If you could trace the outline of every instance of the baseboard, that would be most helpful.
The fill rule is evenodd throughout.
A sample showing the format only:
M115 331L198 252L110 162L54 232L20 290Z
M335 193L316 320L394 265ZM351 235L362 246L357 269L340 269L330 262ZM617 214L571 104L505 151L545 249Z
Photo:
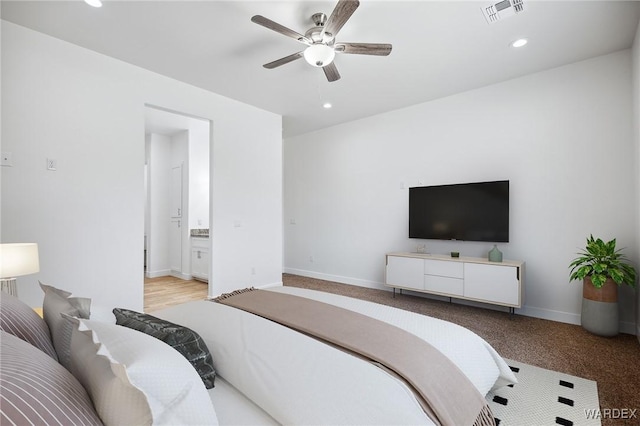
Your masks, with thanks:
M186 280L190 280L194 279L192 275L183 273L177 271L171 270L162 270L158 271L145 271L145 278L155 278L159 277L170 276L181 279Z
M619 329L621 333L629 334L634 335L637 333L636 328L636 324L631 322L620 322L619 325Z
M527 316L571 324L581 325L581 316L578 314L574 314L565 312L549 310L533 307L526 306L522 308L524 309L516 310L517 313ZM636 324L631 322L621 321L619 323L619 333L635 335Z
M322 273L311 271L284 267L283 271L290 274L304 276L306 277L352 285L369 288L378 289L384 289L389 290L382 283L354 278Z
M516 313L526 316L571 324L577 325L581 325L581 319L579 314L570 313L529 306L525 305L520 309L516 309Z
M280 282L276 282L276 283L267 284L258 286L255 287L258 289L264 289L278 287L282 287L284 283Z
M186 280L191 280L193 279L192 275L183 273L178 271L172 270L171 270L169 275L170 275L176 278Z
M154 278L171 275L171 270L161 270L157 271L146 271L145 275L147 279L148 278Z
M323 280L358 286L375 289L380 289L393 291L382 283L354 278L322 273L311 271L284 267L283 271L290 274ZM528 306L524 305L523 308L514 310L516 314L559 322L577 325L581 325L581 319L579 314L577 314ZM482 303L453 298L454 303L497 310L508 310L501 306ZM630 334L637 334L640 342L640 325L636 328L636 324L629 322L619 322L619 328L621 333ZM430 294L417 292L410 292L410 294L420 297L430 298L440 300L448 300L448 298Z

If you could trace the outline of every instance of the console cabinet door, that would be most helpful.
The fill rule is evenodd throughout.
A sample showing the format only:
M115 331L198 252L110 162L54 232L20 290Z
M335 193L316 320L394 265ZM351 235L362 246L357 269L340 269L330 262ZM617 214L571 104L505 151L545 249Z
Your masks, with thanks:
M194 247L192 250L192 271L191 275L195 278L203 280L208 280L208 268L209 264L208 257L208 249L198 248Z
M387 256L386 277L386 284L394 287L411 288L420 290L424 289L424 259L395 256Z
M209 267L209 249L210 243L207 238L191 238L191 275L196 279L208 281Z
M493 303L520 307L520 288L517 267L513 266L493 265L486 264L464 263L464 297L480 300L484 300Z

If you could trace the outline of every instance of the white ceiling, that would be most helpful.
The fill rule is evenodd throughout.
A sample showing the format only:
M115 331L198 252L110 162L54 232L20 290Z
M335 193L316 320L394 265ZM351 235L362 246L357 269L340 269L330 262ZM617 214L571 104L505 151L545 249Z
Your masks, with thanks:
M337 41L352 42L393 43L391 56L338 55L335 61L342 78L338 82L328 83L323 72L299 60L272 70L263 69L263 64L302 50L303 44L250 22L252 15L260 14L300 33L311 27L310 16L317 11L330 14L337 1L123 1L105 0L102 9L93 8L80 1L1 1L2 19L24 26L283 116L284 137L291 136L427 101L539 71L631 47L640 17L640 1L556 1L524 0L525 12L488 25L480 9L491 1L396 1L364 0L338 35ZM529 45L517 50L509 46L510 42L521 37L529 38ZM326 100L335 106L328 111L321 107Z

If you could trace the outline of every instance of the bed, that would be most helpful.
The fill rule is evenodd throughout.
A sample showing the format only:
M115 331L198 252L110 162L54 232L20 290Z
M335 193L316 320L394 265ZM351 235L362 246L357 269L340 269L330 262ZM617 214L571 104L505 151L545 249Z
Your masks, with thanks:
M300 333L295 332L263 318L226 306L206 301L199 301L173 307L154 313L159 317L192 328L202 336L212 353L218 373L277 421L284 424L426 424L431 423L407 386L384 370ZM515 378L507 365L489 344L468 330L454 324L402 310L356 299L310 290L287 287L278 287L267 290L308 298L338 306L373 317L414 333L428 341L451 359L467 376L482 395L495 388L515 382Z
M413 389L406 381L384 368L334 346L261 317L227 305L210 301L198 301L167 308L153 314L156 318L191 329L205 342L215 367L215 387L206 390L192 365L163 348L164 343L143 333L113 324L112 318L80 319L72 312L61 323L71 328L71 343L75 344L75 361L67 370L85 389L91 407L85 407L86 411L95 410L96 418L104 424L122 423L123 417L108 418L116 412L120 413L133 397L115 404L112 400L100 401L95 388L105 389L101 378L88 378L89 373L77 365L87 363L86 358L100 361L103 369L114 370L130 352L145 353L148 358L134 359L154 380L137 379L134 372L127 371L135 383L129 383L130 388L143 388L156 379L158 374L172 385L153 395L143 393L147 401L157 399L156 405L134 413L140 424L247 424L255 425L282 424L434 424L419 402ZM517 381L505 362L488 343L470 331L454 324L387 306L317 291L286 287L274 287L264 291L309 299L345 309L389 324L427 341L456 365L480 395L484 396L491 390ZM174 405L176 383L189 392L180 405ZM2 387L1 391L3 423L6 418L8 392ZM7 327L5 318L10 315L4 304L8 297L2 296L3 337ZM39 351L52 358L50 345L40 343ZM4 365L5 342L11 339L2 339L2 360ZM117 349L113 342L127 342ZM67 292L62 300L73 300ZM75 309L75 314L83 314L80 309ZM88 370L95 371L97 363ZM2 374L8 369L3 365Z

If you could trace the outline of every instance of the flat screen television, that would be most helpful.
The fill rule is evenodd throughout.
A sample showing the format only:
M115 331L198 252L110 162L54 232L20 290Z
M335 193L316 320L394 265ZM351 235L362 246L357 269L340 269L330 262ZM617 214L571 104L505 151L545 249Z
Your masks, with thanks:
M509 180L498 181L419 187L413 187L409 189L409 238L495 242L509 242Z

